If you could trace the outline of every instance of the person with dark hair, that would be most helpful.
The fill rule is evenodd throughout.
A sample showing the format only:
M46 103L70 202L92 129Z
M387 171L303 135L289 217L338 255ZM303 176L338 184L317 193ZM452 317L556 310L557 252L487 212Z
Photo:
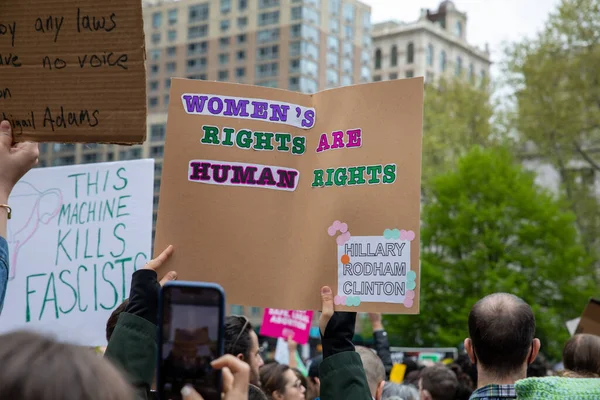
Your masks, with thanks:
M111 338L118 321L118 319L121 313L124 312L128 304L128 299L127 299L117 307L113 311L107 322L106 329L106 337L108 343Z
M260 379L262 389L269 400L305 400L305 389L302 385L301 381L290 367L286 365L274 362L263 366L260 370Z
M441 365L436 365L427 367L422 370L419 382L419 392L422 400L454 400L458 389L458 380L454 372L445 366Z
M234 356L245 362L249 365L251 370L250 379L250 383L256 386L260 386L259 369L265 364L260 354L260 349L257 335L254 331L252 326L248 319L244 316L228 316L225 320L224 332L225 352Z
M514 384L517 380L526 378L527 365L531 364L536 358L540 348L540 341L535 336L535 318L531 307L521 299L513 295L504 293L496 293L485 297L477 302L473 307L468 318L469 338L465 339L464 346L472 362L477 366L478 376L477 389L473 393L470 399L516 399Z
M548 376L548 371L549 367L547 362L543 354L539 353L537 358L530 364L528 365L527 370L527 377L543 377Z
M301 384L304 388L304 399L306 399L306 394L308 387L307 380L306 378L299 369L295 368L291 368L295 374L298 380L300 380Z
M478 379L477 372L477 368L471 361L467 353L463 353L465 354L460 354L457 358L455 362L462 370L471 380L473 387L477 383Z
M0 336L0 363L2 370L0 377L0 399L39 400L133 400L133 390L114 366L88 349L58 342L52 339L27 331L19 331Z
M582 376L593 377L600 377L600 337L589 334L576 334L566 344L563 351L563 361L565 369L573 372Z
M359 355L366 375L369 388L373 399L378 400L382 400L382 393L386 378L386 371L383 363L376 353L370 349L362 346L356 346L356 351Z
M449 367L453 371L457 378L458 382L458 386L456 395L454 400L468 400L470 397L474 389L474 384L469 375L463 372L461 366L456 363L452 363Z
M1 314L5 297L9 274L9 260L7 236L7 229L8 219L10 219L12 211L8 203L10 194L17 183L38 161L39 151L37 143L25 142L13 144L13 137L11 125L7 120L0 123L0 314Z
M413 386L418 389L419 380L420 380L421 371L420 369L416 369L406 374L403 382L404 384Z
M319 368L323 360L323 356L319 356L312 359L308 367L308 374L307 385L308 383L307 392L307 400L319 400L320 396L320 387Z
M251 384L249 386L248 396L248 400L268 400L266 396L260 388Z

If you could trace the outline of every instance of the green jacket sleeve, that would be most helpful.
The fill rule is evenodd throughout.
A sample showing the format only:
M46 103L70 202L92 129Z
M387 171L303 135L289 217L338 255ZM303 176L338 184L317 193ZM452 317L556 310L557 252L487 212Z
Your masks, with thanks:
M372 400L365 373L360 357L355 351L346 351L331 356L324 359L320 366L321 390L320 388L321 400Z
M155 372L157 354L156 333L156 326L145 319L129 313L123 312L119 317L119 319L106 350L105 356L122 369L126 374L130 383L135 387L138 399L148 399Z

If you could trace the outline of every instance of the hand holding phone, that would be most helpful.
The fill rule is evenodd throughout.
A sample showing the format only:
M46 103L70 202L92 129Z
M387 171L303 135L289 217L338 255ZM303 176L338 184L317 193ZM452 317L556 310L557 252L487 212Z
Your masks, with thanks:
M224 320L225 294L221 287L214 284L187 282L168 282L162 287L159 304L159 352L157 386L160 399L171 400L182 399L182 389L189 384L206 400L221 400L221 372L210 365L224 353Z

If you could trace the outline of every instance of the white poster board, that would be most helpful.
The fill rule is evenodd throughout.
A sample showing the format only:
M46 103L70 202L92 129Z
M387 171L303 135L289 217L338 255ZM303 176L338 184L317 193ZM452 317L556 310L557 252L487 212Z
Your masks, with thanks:
M14 214L8 224L9 264L9 279L4 308L0 317L0 333L21 329L32 330L55 336L59 340L87 346L106 346L105 331L106 322L113 310L128 297L132 273L146 263L151 256L154 160L92 164L38 169L32 170L17 183L9 199Z

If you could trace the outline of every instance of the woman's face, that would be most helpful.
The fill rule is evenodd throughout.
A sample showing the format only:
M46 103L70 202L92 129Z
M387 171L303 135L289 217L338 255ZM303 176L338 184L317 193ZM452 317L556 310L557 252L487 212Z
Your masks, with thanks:
M306 389L301 385L301 381L297 378L294 372L289 368L284 374L286 385L282 400L305 400L305 393Z

